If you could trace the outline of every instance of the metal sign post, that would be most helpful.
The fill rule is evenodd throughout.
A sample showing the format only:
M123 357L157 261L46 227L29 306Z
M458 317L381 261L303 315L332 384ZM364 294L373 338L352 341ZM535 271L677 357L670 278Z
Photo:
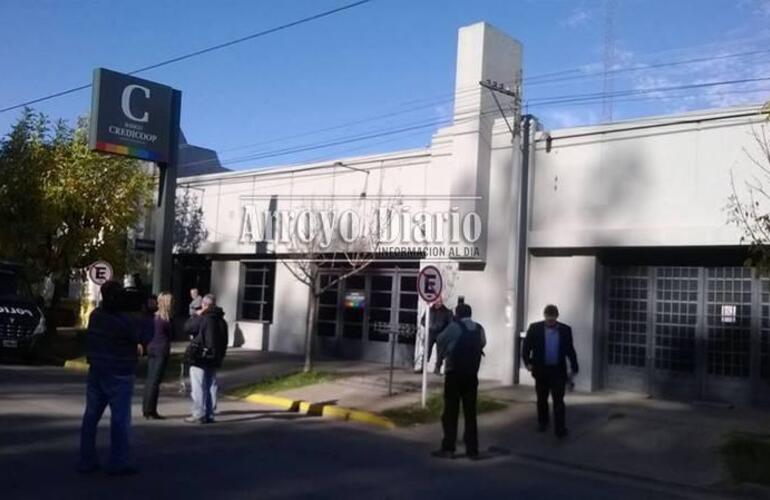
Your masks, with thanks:
M423 346L422 367L422 378L421 405L424 409L427 404L427 375L428 355L430 328L430 315L432 304L440 297L443 286L443 279L439 269L433 265L428 265L421 270L418 276L417 287L419 296L426 302L425 325L425 330Z

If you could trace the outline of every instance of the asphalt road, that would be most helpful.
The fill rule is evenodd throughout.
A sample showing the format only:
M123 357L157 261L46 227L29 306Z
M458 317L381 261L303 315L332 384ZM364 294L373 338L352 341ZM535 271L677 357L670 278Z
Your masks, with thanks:
M644 499L703 498L702 494L675 491L661 486L531 462L503 454L477 462L433 459L428 453L436 446L406 432L395 432L293 414L232 400L222 401L218 424L198 426L182 423L189 403L168 389L162 396L160 411L172 419L161 421L134 420L133 445L140 474L128 477L111 477L101 474L82 476L74 472L83 400L84 374L51 367L31 367L0 364L0 499L135 499L144 498L216 499L345 498L389 499L431 498L454 499L504 498L537 499ZM100 440L106 453L108 418L104 418ZM135 397L134 415L142 415Z

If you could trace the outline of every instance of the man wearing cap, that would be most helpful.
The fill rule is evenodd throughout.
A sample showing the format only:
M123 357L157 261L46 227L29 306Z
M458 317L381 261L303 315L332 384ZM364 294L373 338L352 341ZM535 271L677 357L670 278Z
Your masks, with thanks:
M549 418L548 395L552 399L555 425L554 430L557 437L562 438L567 435L564 398L566 384L569 378L577 374L579 370L576 353L574 347L571 327L557 321L559 314L558 308L554 305L547 305L544 310L544 320L530 324L522 348L522 359L525 366L533 375L537 397L538 432L543 432L547 429ZM567 360L569 360L571 375L567 374Z

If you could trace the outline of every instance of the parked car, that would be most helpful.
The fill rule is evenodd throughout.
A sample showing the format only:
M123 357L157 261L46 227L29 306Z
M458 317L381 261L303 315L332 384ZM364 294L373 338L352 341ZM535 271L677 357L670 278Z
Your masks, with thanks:
M0 261L0 353L9 353L21 355L26 358L30 358L34 356L38 342L42 339L46 329L45 316L34 299L28 284L22 277L21 267L16 264Z

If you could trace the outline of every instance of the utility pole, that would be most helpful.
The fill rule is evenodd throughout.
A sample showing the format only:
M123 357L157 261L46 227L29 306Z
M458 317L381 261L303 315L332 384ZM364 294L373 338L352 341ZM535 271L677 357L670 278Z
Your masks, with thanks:
M509 87L495 81L488 80L479 82L480 86L489 90L512 136L511 140L514 140L519 131L519 124L516 118L521 107L520 90L513 90ZM509 122L508 118L497 96L497 93L514 98L514 120L516 120L512 126Z
M520 87L515 91L500 84L488 80L479 84L491 92L497 106L502 115L511 134L511 143L515 144L516 137L522 132L522 159L518 190L518 219L516 223L515 241L516 261L514 265L514 289L515 293L514 302L515 311L513 325L514 329L513 334L514 341L513 358L513 384L519 384L521 330L523 330L524 318L527 254L527 233L529 181L529 169L531 141L531 128L535 118L528 113L519 120L521 106ZM497 97L497 93L514 98L514 124L511 125ZM514 196L513 190L516 186L512 186L511 196Z

